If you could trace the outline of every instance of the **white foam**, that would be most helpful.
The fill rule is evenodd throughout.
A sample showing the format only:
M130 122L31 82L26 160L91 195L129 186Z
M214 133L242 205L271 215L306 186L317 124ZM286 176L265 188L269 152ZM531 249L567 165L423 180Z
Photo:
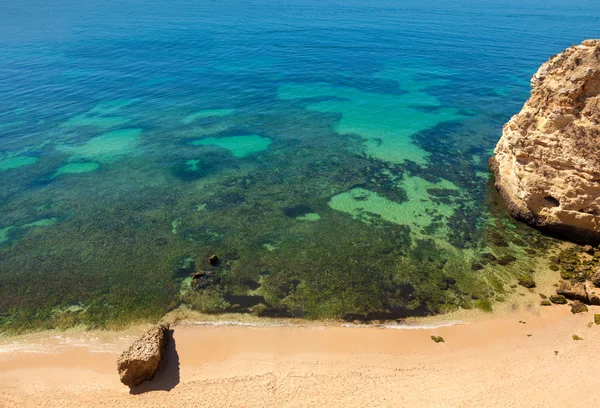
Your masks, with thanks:
M451 321L428 324L409 324L405 323L383 324L366 324L342 323L338 325L334 324L325 326L321 325L301 324L274 322L247 322L225 321L194 321L186 323L197 326L227 326L268 328L275 327L307 327L315 329L324 329L328 327L364 328L382 328L398 330L428 330L459 325L464 325L469 323L461 321Z
M198 326L229 326L252 327L301 327L304 325L297 325L289 323L270 323L248 322L224 321L194 321L188 323Z
M382 327L391 329L414 330L428 330L454 326L459 325L464 325L469 324L468 322L454 321L447 322L442 322L435 324L423 324L421 325L417 324L411 325L413 324L395 324L383 325Z
M5 344L0 344L0 353L15 353L13 352L44 354L56 354L68 347L86 347L90 353L111 353L119 350L123 344L129 344L133 339L129 337L118 337L109 342L101 341L98 337L82 338L57 335L49 338L50 341L45 345L43 341L38 343L16 342ZM298 324L287 322L243 322L222 320L224 321L187 321L182 325L205 326L220 327L224 326L262 328L290 327L300 328L304 327L319 330L335 327L352 328L373 328L397 330L429 330L458 325L470 324L462 321L446 321L437 323L425 324L398 323L378 324L364 324L346 323L323 325L313 325L309 323Z

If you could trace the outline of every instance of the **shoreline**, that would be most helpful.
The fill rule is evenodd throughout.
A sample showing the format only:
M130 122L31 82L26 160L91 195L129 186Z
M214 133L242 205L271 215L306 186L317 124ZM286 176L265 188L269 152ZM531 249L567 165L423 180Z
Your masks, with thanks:
M519 310L485 317L465 324L409 330L396 330L377 327L299 326L208 326L182 322L174 326L174 340L168 345L166 362L152 382L147 382L131 391L119 382L115 361L119 354L140 331L141 327L127 332L118 332L109 347L99 350L96 346L106 341L98 337L95 343L66 344L55 337L53 353L15 351L0 354L0 406L124 406L211 406L440 406L570 406L577 395L577 403L598 401L595 390L600 367L592 363L596 351L594 346L600 339L600 326L587 327L600 308L592 306L589 313L573 316L566 305L537 310ZM437 344L430 339L431 335L442 336L446 342ZM583 337L582 341L572 340L573 333ZM579 375L579 370L586 366L586 376Z
M536 288L530 289L520 286L508 288L509 284L505 283L507 294L503 301L494 301L492 312L475 308L467 309L460 308L454 311L420 317L416 316L391 320L374 319L370 320L316 319L277 317L263 317L247 313L226 313L210 314L198 312L184 305L167 313L157 322L138 321L115 329L89 329L85 326L76 326L65 329L47 329L16 334L14 333L0 332L0 355L8 344L12 344L18 341L25 344L42 340L50 337L79 336L83 333L93 338L106 339L112 336L118 337L124 335L139 333L153 323L181 324L182 321L188 324L224 326L232 325L265 327L358 327L377 328L386 327L390 329L410 329L421 326L444 326L450 323L463 324L496 317L519 310L537 311L541 310L539 293L550 295L555 293L557 284L561 279L559 272L550 270L545 264L540 264L534 273ZM555 253L574 244L564 241L550 251Z
M600 326L590 325L600 306L589 306L589 313L571 315L569 306L540 307L540 293L551 295L560 274L546 269L535 274L537 287L532 290L519 286L502 302L495 303L492 314L475 309L397 321L350 322L330 320L277 319L238 314L203 315L186 308L180 308L165 315L162 321L172 323L173 336L167 347L166 358L155 379L131 390L120 383L116 368L116 358L150 325L138 324L117 331L93 330L77 327L64 331L52 330L0 337L0 407L101 407L111 406L134 407L324 406L343 407L354 406L501 407L518 405L543 407L570 406L575 398L597 405L599 401L593 392L600 369L591 363L595 353L594 344L600 340ZM430 336L443 336L444 343L434 343ZM572 334L582 337L582 341L573 341ZM587 372L583 378L579 373L584 365Z
M314 320L299 318L260 317L255 315L238 313L206 314L195 311L186 306L182 306L164 315L159 321L168 323L173 326L224 327L274 328L281 327L304 328L359 328L401 330L425 330L469 324L476 322L498 318L520 311L537 314L547 307L540 306L541 299L537 293L554 294L555 285L560 279L560 274L547 268L543 268L535 273L536 288L530 289L519 286L501 302L494 302L493 311L488 312L477 309L460 309L450 312L422 317L411 317L394 320L349 321L338 319L330 319ZM119 329L89 329L84 326L77 326L66 329L55 329L36 331L17 334L0 333L0 356L7 352L22 350L34 353L44 353L54 347L59 349L71 345L97 345L100 352L112 343L124 349L141 333L151 326L151 322L138 322Z

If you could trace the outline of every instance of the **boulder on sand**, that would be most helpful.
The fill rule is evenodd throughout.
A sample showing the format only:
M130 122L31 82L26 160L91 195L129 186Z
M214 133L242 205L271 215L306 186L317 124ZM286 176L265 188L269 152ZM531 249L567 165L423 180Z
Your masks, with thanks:
M560 286L557 290L556 289L557 294L565 296L568 299L574 300L578 300L584 302L588 302L588 298L587 293L585 289L584 284L580 283L573 283L565 281Z
M576 314L581 313L588 312L588 310L587 306L579 301L574 301L572 305L571 306L571 313Z
M161 324L150 329L130 346L129 349L123 352L117 361L117 367L120 377L121 382L130 387L138 385L144 381L152 379L157 371L165 349L169 328L169 324Z

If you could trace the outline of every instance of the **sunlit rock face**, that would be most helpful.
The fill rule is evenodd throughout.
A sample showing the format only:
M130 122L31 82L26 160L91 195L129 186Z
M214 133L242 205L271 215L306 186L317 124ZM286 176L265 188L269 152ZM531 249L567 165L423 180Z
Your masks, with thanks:
M581 45L573 46L553 57L541 66L531 80L531 96L520 111L503 127L503 134L495 149L495 154L490 160L490 166L495 175L495 186L499 190L508 209L513 216L541 228L579 242L600 243L600 40L586 40Z

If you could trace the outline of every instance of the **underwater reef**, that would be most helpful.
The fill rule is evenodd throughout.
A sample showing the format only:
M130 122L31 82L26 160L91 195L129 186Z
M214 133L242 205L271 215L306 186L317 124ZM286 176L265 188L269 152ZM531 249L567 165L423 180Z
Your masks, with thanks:
M0 269L9 272L0 274L0 329L7 333L82 325L92 328L120 327L134 321L154 320L183 304L205 313L235 312L271 316L353 320L396 319L441 313L461 308L480 308L487 311L515 290L509 286L518 279L531 276L555 241L508 217L485 169L486 150L468 144L455 154L448 154L448 145L458 145L451 136L465 131L459 122L444 122L410 136L413 144L429 157L427 164L381 160L360 151L365 140L358 135L339 133L330 127L340 116L305 108L301 113L311 120L301 130L280 115L269 117L220 116L233 130L203 138L172 140L164 139L163 132L147 130L142 123L136 128L94 130L58 146L41 146L34 152L37 166L27 165L12 173L4 197ZM235 130L236 122L259 123L248 137ZM449 139L432 143L432 135L445 135ZM26 182L31 187L20 191L16 185Z

